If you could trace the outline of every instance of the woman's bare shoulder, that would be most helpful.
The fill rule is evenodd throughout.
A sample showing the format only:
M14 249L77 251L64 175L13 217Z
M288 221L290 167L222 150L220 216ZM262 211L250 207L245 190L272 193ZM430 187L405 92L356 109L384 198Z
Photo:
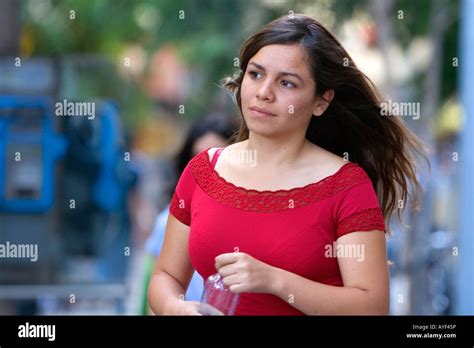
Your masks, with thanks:
M229 145L225 147L223 153L228 151L231 150L236 150L240 148L243 144L243 142L237 142L239 143L234 143ZM208 154L209 160L213 160L212 159L215 153L219 148L215 147L216 148L211 148L207 150Z
M320 167L324 167L326 172L335 172L339 170L343 166L349 162L345 159L321 147L315 145L312 148L308 157L309 161L315 166Z

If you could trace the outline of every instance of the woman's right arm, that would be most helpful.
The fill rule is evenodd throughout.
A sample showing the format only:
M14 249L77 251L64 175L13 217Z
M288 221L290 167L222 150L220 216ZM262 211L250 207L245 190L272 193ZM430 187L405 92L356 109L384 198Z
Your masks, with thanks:
M169 214L165 237L159 259L156 265L150 281L148 292L148 298L150 307L153 312L158 315L199 315L198 308L199 302L184 300L184 295L193 275L194 271L188 255L188 243L190 227L182 223L171 214Z

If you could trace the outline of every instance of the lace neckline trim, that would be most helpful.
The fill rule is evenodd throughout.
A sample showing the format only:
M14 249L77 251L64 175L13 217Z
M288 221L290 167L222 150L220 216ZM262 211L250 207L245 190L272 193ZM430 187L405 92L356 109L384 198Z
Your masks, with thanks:
M304 190L314 185L319 185L337 175L341 172L345 170L352 165L356 165L355 163L349 162L340 167L335 173L325 177L321 179L316 182L310 183L303 186L300 186L289 189L269 190L260 190L245 188L241 186L236 185L228 181L219 174L212 165L207 152L210 149L204 150L203 157L205 158L212 176L216 178L216 180L220 181L225 184L230 186L237 190L241 190L258 194L262 194L289 193L297 191ZM217 156L216 163L220 155L219 153Z
M261 190L249 189L235 185L222 177L219 174L212 166L206 149L190 161L190 170L196 182L203 191L213 198L224 204L245 210L252 211L262 211L266 212L284 210L307 205L329 197L343 190L356 185L366 180L370 180L365 172L360 166L355 163L349 162L340 167L335 173L313 183L291 189L271 190Z

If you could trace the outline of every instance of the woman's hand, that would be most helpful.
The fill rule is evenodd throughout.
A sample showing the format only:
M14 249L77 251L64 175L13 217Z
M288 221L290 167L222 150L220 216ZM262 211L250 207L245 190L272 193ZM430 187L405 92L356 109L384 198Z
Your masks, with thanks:
M200 302L194 301L180 301L180 302L177 308L177 312L176 315L194 315L199 316L203 315L199 312L198 308L199 309Z
M276 278L275 274L276 268L258 260L245 253L238 252L222 254L216 257L215 267L223 279L224 284L228 286L231 291L235 293L249 292L254 293L275 293L275 288Z

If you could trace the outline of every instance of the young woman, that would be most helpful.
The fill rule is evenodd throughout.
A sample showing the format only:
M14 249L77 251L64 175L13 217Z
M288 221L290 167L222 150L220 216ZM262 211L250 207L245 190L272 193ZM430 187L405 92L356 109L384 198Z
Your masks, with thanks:
M198 314L198 303L181 299L195 268L204 278L218 272L232 292L241 293L236 315L276 315L389 314L389 277L385 241L386 223L400 201L407 202L409 181L418 189L413 159L415 152L423 154L423 146L397 117L381 115L381 98L367 77L359 70L336 38L314 19L301 15L280 17L244 42L240 56L241 72L224 83L234 93L242 116L236 142L224 148L203 151L192 159L182 174L172 199L164 246L149 288L150 307L159 315Z

